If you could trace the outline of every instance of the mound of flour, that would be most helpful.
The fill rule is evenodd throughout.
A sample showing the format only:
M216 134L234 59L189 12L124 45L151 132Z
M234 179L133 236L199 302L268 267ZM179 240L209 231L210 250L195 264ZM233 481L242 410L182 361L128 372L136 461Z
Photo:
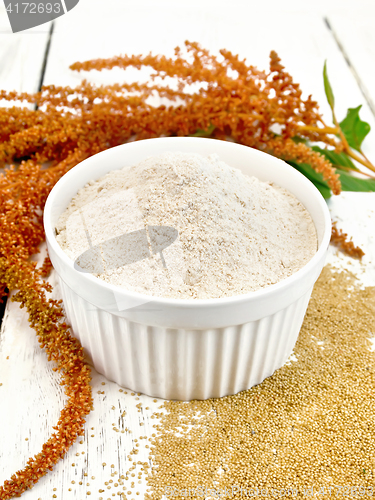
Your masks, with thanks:
M291 275L305 265L317 251L317 238L314 223L304 206L289 192L275 185L248 176L220 161L217 155L204 156L181 153L166 153L160 156L150 157L134 166L111 172L98 180L92 181L79 191L59 220L56 228L57 240L68 256L79 263L86 262L90 271L104 281L146 294L171 298L217 298L241 294L269 286ZM95 247L97 251L95 259L89 251Z

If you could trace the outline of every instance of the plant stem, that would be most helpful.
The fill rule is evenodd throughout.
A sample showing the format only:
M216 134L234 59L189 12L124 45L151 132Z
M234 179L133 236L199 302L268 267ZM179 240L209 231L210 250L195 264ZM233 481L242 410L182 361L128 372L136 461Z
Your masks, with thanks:
M345 151L350 157L366 167L367 168L372 171L375 172L375 167L369 160L365 159L358 155L348 146L348 148L345 147L345 145L344 145L344 149Z
M21 181L17 181L17 182L12 183L8 185L5 185L0 187L0 190L6 190L11 189L21 184Z
M334 167L348 172L355 172L363 175L370 178L371 179L375 180L375 177L369 173L365 172L362 170L358 169L354 169L347 166L337 165L333 164Z
M362 155L364 159L368 161L370 164L371 162L370 161L367 157L362 150L360 150L360 154Z
M308 131L326 134L335 134L335 135L339 133L339 128L335 127L329 127L325 126L324 128L314 126L304 125L302 126L298 126L298 130L301 131Z
M333 119L334 123L338 129L338 133L341 139L343 146L344 151L353 159L363 165L370 170L374 172L375 172L375 166L363 155L362 157L360 156L351 149L343 132L342 131L340 126L338 122L333 108L332 107L332 111Z

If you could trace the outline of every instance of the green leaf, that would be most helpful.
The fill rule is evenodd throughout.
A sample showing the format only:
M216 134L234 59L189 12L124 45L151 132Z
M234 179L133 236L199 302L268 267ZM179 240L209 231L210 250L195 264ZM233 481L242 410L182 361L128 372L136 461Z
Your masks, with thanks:
M297 144L301 143L306 144L310 143L309 142L308 139L307 139L303 137L297 136L293 136L295 137L292 137L293 142L295 142Z
M340 175L340 179L342 186L342 191L367 192L375 192L375 179L368 179L358 178L345 171L336 168L336 172Z
M336 168L336 171L339 175L342 187L342 191L361 192L375 192L375 179L366 179L355 177L350 173L339 168ZM299 163L292 161L288 161L287 163L294 167L309 179L317 188L325 199L331 198L331 191L327 183L323 178L322 174L315 171L309 164Z
M328 102L333 112L334 106L334 97L333 93L328 77L327 71L327 67L326 65L327 61L325 61L323 71L324 88L327 99Z
M356 108L349 108L346 117L340 124L341 129L350 146L355 150L360 152L361 145L364 139L367 135L371 129L370 125L366 122L362 121L359 116L359 112L362 106L362 104Z
M211 123L207 130L199 129L198 128L197 132L189 136L194 137L210 137L215 129L216 127L212 124Z
M294 167L312 182L317 188L325 199L329 199L331 196L331 191L327 183L323 178L322 174L316 172L310 165L303 163L299 163L292 161L287 161L287 163Z
M313 146L312 149L317 152L321 153L324 156L331 162L334 167L338 167L342 166L354 170L359 170L354 164L348 155L344 151L339 154L332 150L327 149L323 149L317 146Z

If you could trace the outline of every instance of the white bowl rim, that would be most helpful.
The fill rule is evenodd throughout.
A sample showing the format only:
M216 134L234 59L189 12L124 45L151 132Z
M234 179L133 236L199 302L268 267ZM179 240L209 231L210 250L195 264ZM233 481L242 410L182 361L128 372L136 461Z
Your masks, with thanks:
M58 243L52 229L51 210L57 192L62 182L66 182L70 176L75 175L76 169L85 169L88 162L99 155L105 156L108 152L118 148L123 148L128 145L148 141L158 141L176 139L185 139L197 141L212 141L216 139L191 137L165 137L145 139L119 145L100 152L82 161L62 176L52 189L46 201L43 215L46 240L66 266L79 275L81 280L103 287L107 291L137 299L143 302L151 302L156 305L174 307L179 307L189 309L237 304L254 300L286 290L296 281L301 280L315 268L326 253L331 238L331 219L328 207L323 197L317 188L302 174L284 161L284 165L300 177L301 182L320 197L320 204L324 214L325 227L323 237L317 251L307 264L290 276L276 283L255 291L251 291L243 294L220 298L198 299L181 299L160 297L131 291L119 286L108 283L90 274L77 271L74 267L74 261L69 258ZM252 149L253 152L263 155L267 153L244 145L227 141L234 146ZM283 161L275 157L271 157L276 160Z

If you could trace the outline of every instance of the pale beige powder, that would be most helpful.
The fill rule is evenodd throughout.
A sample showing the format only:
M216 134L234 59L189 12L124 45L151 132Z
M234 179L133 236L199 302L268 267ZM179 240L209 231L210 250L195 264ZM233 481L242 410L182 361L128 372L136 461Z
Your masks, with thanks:
M69 257L76 259L91 246L99 246L102 269L95 268L94 274L107 282L150 295L174 298L217 298L241 294L259 289L278 282L294 273L306 264L317 251L317 238L314 223L303 205L289 192L273 184L250 177L220 161L217 155L204 156L181 153L167 153L157 157L151 157L134 166L111 172L81 189L60 218L57 227L57 240ZM178 238L161 251L148 257L154 247L151 240L150 226L168 226L178 231ZM126 234L128 245L130 232L135 238L127 247L132 263L124 264L123 247L117 243ZM109 259L108 248L114 248Z

